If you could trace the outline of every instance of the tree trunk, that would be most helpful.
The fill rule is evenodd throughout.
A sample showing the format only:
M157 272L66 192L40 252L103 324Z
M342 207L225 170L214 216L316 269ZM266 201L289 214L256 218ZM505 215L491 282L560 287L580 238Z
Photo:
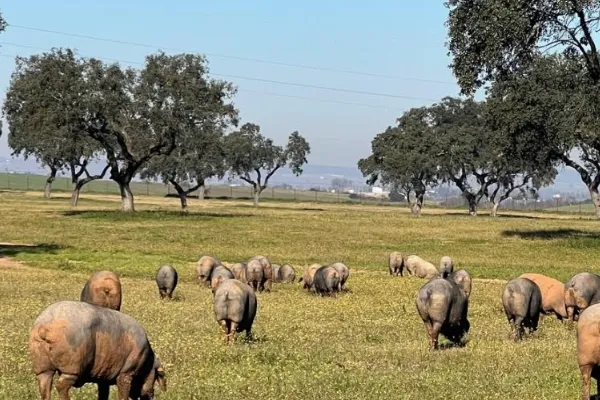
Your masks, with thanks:
M75 208L78 204L79 197L80 195L80 191L83 185L80 185L80 182L73 183L73 187L71 199L71 206Z
M45 186L44 194L44 198L46 199L50 199L51 197L51 192L52 184L55 179L57 173L57 169L51 167L51 173L49 177L47 178Z
M261 191L260 189L256 189L254 190L253 199L253 203L255 207L258 207L259 205L260 195Z
M185 190L183 188L179 183L174 180L169 180L169 181L177 191L180 200L182 211L182 212L186 213L188 205L187 204L187 198L188 192Z
M198 191L198 199L200 200L204 200L205 198L205 187L203 183L199 188Z
M412 215L419 217L421 214L424 198L424 194L417 194L415 203L411 206L411 211Z
M474 217L477 216L477 203L475 199L475 198L468 197L467 199L469 207L469 214Z
M598 188L589 188L590 193L593 205L594 205L595 212L596 218L600 219L600 195L598 191Z
M129 180L118 182L121 196L121 212L135 212L134 203L134 197L132 192L131 192Z
M499 202L497 203L493 203L493 206L491 212L491 216L493 217L497 217L498 215L498 209L500 204Z

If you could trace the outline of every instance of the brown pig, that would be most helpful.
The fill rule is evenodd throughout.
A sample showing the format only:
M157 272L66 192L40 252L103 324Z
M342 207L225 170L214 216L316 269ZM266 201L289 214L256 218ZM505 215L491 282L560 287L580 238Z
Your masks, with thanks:
M581 400L590 400L590 385L592 376L596 379L598 388L600 394L600 383L598 371L600 367L600 304L595 304L588 307L580 314L577 326L577 356L581 377Z
M313 282L314 276L317 270L322 267L320 264L314 264L310 265L306 271L304 272L303 276L299 278L299 282L303 282L303 287L304 289L313 290Z
M119 277L113 272L109 271L99 271L92 275L85 284L80 295L80 301L119 311L121 307L122 297L122 290Z
M402 253L398 252L392 252L389 256L388 261L389 273L393 276L403 276L403 273L405 258Z
M246 264L242 263L237 263L233 265L232 264L231 270L235 278L236 279L242 282L247 283L246 270Z
M210 286L210 279L212 271L216 266L221 265L221 261L217 259L210 256L202 256L198 261L196 265L196 275L198 282L208 287Z
M579 273L570 278L564 285L564 294L565 304L567 311L568 319L570 322L577 321L580 313L585 309L593 304L600 303L600 277L596 274L583 272L585 273Z
M526 278L534 282L540 289L542 296L542 314L555 314L559 320L566 319L567 317L567 312L564 299L564 284L556 279L541 274L531 273L527 273L520 275L520 278Z
M272 264L267 258L261 255L257 255L250 260L256 260L260 262L264 270L264 280L261 285L261 291L264 290L270 292L272 286L273 278Z
M135 319L126 314L110 309L76 301L60 301L51 305L41 312L32 327L29 340L29 353L38 382L41 400L50 400L53 377L58 374L55 386L61 400L69 400L70 388L80 388L86 383L96 383L98 387L98 400L109 400L109 386L117 384L119 399L140 399L149 400L154 398L154 385L157 380L163 390L167 390L165 373L149 342L144 329Z
M214 293L215 288L219 285L220 282L226 279L234 279L234 275L231 270L223 265L218 265L212 270L210 278L210 284Z

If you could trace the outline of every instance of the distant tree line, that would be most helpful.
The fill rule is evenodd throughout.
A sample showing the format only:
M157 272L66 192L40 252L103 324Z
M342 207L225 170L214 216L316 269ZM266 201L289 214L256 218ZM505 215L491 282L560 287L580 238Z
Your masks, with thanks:
M116 63L108 64L93 58L80 58L71 49L52 49L52 51L29 57L18 57L3 106L3 114L9 125L8 142L14 154L33 157L50 170L45 192L49 198L52 183L58 171L70 172L73 188L71 204L76 207L81 187L107 175L120 186L122 211L134 212L134 199L129 185L134 177L159 180L172 185L180 196L182 209L187 209L187 196L198 189L202 198L205 181L213 177L238 177L252 185L254 192L254 204L258 205L260 193L267 187L269 180L280 168L286 166L299 176L311 150L308 142L297 131L290 134L286 147L275 145L272 140L261 135L259 125L246 122L238 131L238 111L232 102L237 89L230 83L209 78L207 62L203 56L191 54L167 55L161 52L146 57L145 64L141 69L125 68ZM106 164L101 173L93 174L88 170L92 160L105 160Z
M380 181L394 185L406 193L413 193L411 206L416 214L420 212L426 187L433 187L442 182L450 182L460 189L472 215L476 215L478 203L486 197L493 205L494 215L499 205L516 191L534 192L542 186L552 182L560 166L570 167L577 172L588 189L598 218L600 217L600 59L595 34L600 26L600 7L593 1L560 1L484 0L476 2L469 0L450 0L446 4L449 9L447 24L449 31L448 49L452 59L451 67L461 87L461 98L446 97L432 106L410 109L401 116L395 125L373 138L371 155L359 161L359 167L370 183ZM474 101L473 96L480 88L485 95L484 101Z

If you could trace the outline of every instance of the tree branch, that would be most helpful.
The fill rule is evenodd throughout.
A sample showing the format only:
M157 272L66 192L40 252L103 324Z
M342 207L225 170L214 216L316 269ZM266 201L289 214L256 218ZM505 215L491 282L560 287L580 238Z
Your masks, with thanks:
M593 38L590 31L583 10L577 9L576 13L577 13L580 23L582 29L588 43L590 47L593 60L594 72L590 71L595 82L598 82L598 79L600 79L600 61L598 57L597 49Z
M279 168L280 170L281 165L277 165L273 170L268 173L264 181L264 183L262 187L263 191L266 188L269 180L275 173Z

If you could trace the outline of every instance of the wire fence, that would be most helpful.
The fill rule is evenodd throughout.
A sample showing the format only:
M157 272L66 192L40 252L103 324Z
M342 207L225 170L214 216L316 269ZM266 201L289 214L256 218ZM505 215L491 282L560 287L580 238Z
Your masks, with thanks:
M261 194L261 200L295 201L299 202L360 203L376 204L401 207L408 207L405 201L393 202L386 196L375 196L371 193L363 192L349 194L338 192L271 187L264 190ZM545 200L523 199L508 199L501 204L499 211L506 210L535 212L548 211L581 214L594 214L594 207L590 202L572 197L565 197ZM22 173L0 173L0 190L35 191L43 191L46 184L46 176ZM205 197L215 199L253 199L253 187L221 184L212 184L205 187ZM177 191L170 185L160 183L135 181L129 185L135 196L177 197ZM113 194L119 195L119 187L113 180L97 180L89 183L82 188L81 193ZM448 209L467 209L467 203L463 197L458 195L449 196L439 199L427 199L425 207L433 206ZM57 177L52 184L52 190L60 192L70 192L73 186L69 178ZM484 199L479 204L478 209L482 211L490 211L493 205ZM190 193L188 197L192 198L198 195L198 191ZM183 185L184 189L189 189L187 185Z

